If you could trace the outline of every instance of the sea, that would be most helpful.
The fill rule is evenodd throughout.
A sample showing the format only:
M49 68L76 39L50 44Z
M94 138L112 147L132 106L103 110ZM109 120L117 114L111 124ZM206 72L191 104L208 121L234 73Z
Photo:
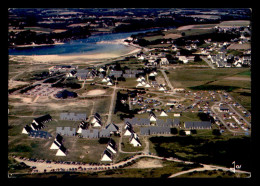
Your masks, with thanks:
M11 55L66 55L90 54L108 53L112 53L121 54L128 53L134 49L132 47L122 44L121 40L129 38L131 35L151 31L156 31L162 28L153 28L153 29L131 32L118 33L100 34L91 36L87 38L81 39L72 40L64 43L64 44L45 46L26 47L10 48L8 51L10 56Z

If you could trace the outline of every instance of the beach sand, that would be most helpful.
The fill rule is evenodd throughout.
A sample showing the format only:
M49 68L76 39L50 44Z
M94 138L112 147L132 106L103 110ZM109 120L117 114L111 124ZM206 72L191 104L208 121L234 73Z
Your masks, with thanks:
M76 62L83 61L90 62L101 61L115 58L122 57L134 54L139 52L142 49L137 48L133 48L133 50L125 54L107 53L88 54L68 55L34 55L30 56L24 55L10 55L10 59L20 60L21 58L24 62L28 61L26 62L46 63L51 63L66 62L66 61L71 63Z

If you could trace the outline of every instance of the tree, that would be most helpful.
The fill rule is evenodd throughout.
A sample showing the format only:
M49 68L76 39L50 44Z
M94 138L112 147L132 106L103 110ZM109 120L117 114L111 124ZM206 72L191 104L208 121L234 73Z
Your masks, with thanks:
M185 36L185 32L183 32L180 34L184 37Z

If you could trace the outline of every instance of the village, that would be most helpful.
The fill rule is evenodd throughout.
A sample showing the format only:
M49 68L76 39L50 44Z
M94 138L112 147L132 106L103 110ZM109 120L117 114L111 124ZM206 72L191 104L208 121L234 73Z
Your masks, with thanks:
M213 28L221 33L237 32L241 37L222 42L212 42L211 38L204 39L204 44L199 46L199 40L187 40L184 45L179 45L170 40L162 42L160 47L142 47L141 51L117 61L89 65L72 63L51 64L45 65L30 83L17 88L9 89L9 95L14 103L17 99L26 100L34 100L26 103L29 109L28 113L19 110L22 114L14 112L18 110L15 106L8 108L8 114L17 122L17 118L27 118L22 121L22 125L14 129L22 143L36 143L33 157L29 157L32 153L18 153L12 151L12 156L18 161L45 163L44 168L31 165L32 173L46 172L97 171L127 167L127 161L136 157L143 156L160 158L164 160L186 162L179 156L161 157L149 138L158 137L211 136L251 136L251 112L236 98L237 93L232 90L248 91L247 85L251 82L242 75L250 72L251 62L251 50L248 46L250 42L250 27L221 27L217 26ZM129 38L125 45L136 45L137 38ZM73 168L55 168L57 164L72 165ZM51 108L49 102L53 102L59 106ZM20 79L29 80L27 76L19 76ZM244 82L238 85L236 78ZM97 165L96 169L85 166ZM17 105L22 105L23 101L18 101ZM209 89L201 87L211 85ZM15 141L14 134L11 139ZM42 110L37 112L38 107ZM169 47L164 46L169 43ZM18 77L15 81L19 81Z

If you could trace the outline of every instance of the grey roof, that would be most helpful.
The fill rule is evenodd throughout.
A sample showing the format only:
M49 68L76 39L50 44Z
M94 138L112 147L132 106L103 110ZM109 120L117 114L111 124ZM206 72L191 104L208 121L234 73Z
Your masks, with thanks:
M99 132L99 137L110 137L110 131L106 129L101 129Z
M99 138L99 130L97 129L93 129L93 131L89 130L82 130L82 133L81 134L83 138Z
M140 134L143 135L158 134L170 134L171 132L171 128L169 127L150 126L148 127L141 127L140 130Z
M117 132L119 130L118 126L112 123L110 123L110 124L105 127L105 128L111 132Z
M140 130L140 134L143 135L150 135L150 131L149 127L141 127Z
M163 119L158 119L156 120L156 124L157 126L172 127L174 124L172 120L173 119L167 118L165 122Z
M209 121L187 121L189 122L185 122L185 128L196 129L202 129L211 128L211 122Z
M87 116L85 113L60 113L60 119L63 120L74 120L72 121L86 120Z
M180 122L181 121L177 118L175 118L173 122L173 126L179 126Z
M28 134L28 136L36 138L41 138L48 139L52 137L51 134L45 131L39 131L41 130L35 131L36 130L31 130Z
M129 122L131 125L150 125L150 120L147 118L140 118L140 119L135 117L131 119L129 118L125 118L125 123Z
M61 128L63 127L56 127L56 133L61 135L74 136L76 135L76 129L74 128L71 129L70 127L64 127L64 129Z
M42 124L48 122L52 120L52 117L48 114L41 116L37 118L34 118L34 121L38 124Z

